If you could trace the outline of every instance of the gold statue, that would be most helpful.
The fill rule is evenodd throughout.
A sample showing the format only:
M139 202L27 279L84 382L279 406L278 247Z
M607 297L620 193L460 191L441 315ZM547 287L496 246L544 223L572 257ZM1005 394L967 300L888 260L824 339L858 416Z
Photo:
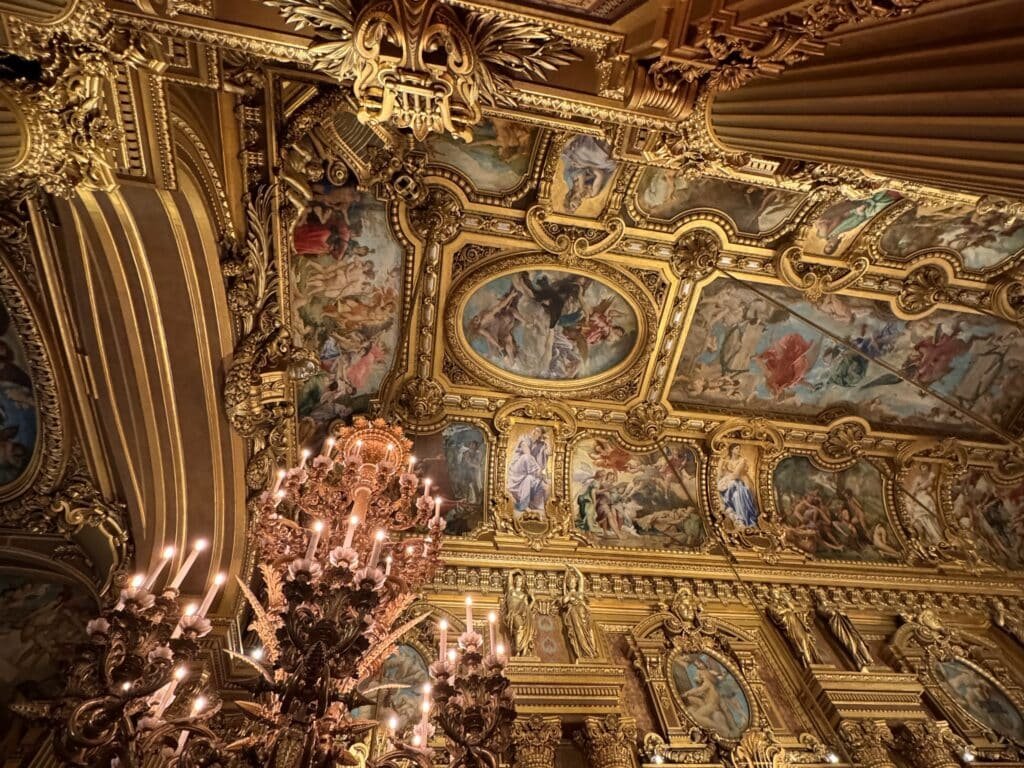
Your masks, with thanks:
M1003 600L997 598L994 602L992 610L992 622L1006 633L1019 644L1024 646L1024 621L1015 612L1007 612L1007 607Z
M505 630L510 642L510 655L520 657L533 655L535 635L534 608L535 598L527 586L525 573L519 569L514 569L509 573L502 602L502 612Z
M841 611L836 603L829 599L824 591L818 590L815 594L815 601L817 613L826 622L831 634L847 653L861 671L865 671L874 660L865 641L848 616Z
M583 575L577 568L569 566L564 575L562 595L558 600L567 639L575 660L598 657L597 642L590 610L585 592Z
M802 610L795 605L791 596L786 592L775 588L771 593L772 599L768 606L768 613L806 665L818 664L822 663L811 628L810 612Z

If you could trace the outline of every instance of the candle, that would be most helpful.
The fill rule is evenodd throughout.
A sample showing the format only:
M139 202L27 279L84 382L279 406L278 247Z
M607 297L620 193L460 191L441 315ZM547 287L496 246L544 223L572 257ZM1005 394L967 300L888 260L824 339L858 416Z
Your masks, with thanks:
M205 697L199 696L194 700L192 708L192 716L194 717L201 713L206 706L207 702ZM179 755L182 751L190 735L190 731L184 730L179 737L176 750L174 755Z
M161 559L157 563L148 575L143 585L147 589L151 589L162 570L168 564L175 552L174 547L169 546L164 548Z
M209 609L216 594L216 593L226 580L226 575L222 573L218 573L215 577L213 582L207 592L201 604L197 615L202 618Z
M343 545L344 548L349 548L351 547L355 531L360 521L359 515L354 514L350 516L347 530Z
M388 720L388 729L390 734L393 735L396 733L398 726L398 719L396 715L391 715Z
M136 589L141 588L145 581L145 576L140 573L133 576L130 582L130 586Z
M372 568L376 567L378 561L380 556L381 550L385 536L385 532L382 530L378 530L374 536L374 543L372 548L368 567Z
M300 470L304 468L309 457L312 452L308 449L304 449L300 452L301 459L299 467Z
M277 495L287 475L287 471L282 468L277 471L276 476L276 481L272 491L272 495Z
M466 631L468 632L473 630L473 617L472 610L473 600L471 596L466 596L465 601Z
M447 658L450 663L455 664L457 657L457 652L454 648L450 648L447 653Z
M388 577L390 574L393 561L393 557L389 554L385 559L385 577Z
M281 502L285 497L286 493L284 489L279 489L275 494L274 500L274 504L275 510L279 506Z
M422 713L421 716L421 726L426 734L426 726L428 722L431 705L429 698L427 698L428 694L425 690L425 696L421 706Z
M183 680L187 673L187 667L183 665L177 668L174 673L174 679L164 687L163 691L158 699L157 707L154 713L154 717L159 719L173 700L173 695L179 683Z
M207 541L204 539L197 539L189 555L183 563L169 585L169 589L179 589L182 582L190 569L194 564L199 555L207 546Z
M411 474L413 472L416 461L416 457L414 455L410 455L408 459L408 470Z
M198 608L198 606L194 603L190 603L184 608L183 616L191 616L195 614ZM179 621L172 633L171 639L175 639L181 636L183 630L181 622Z
M431 478L424 478L424 485L423 496L428 498L431 484Z
M441 509L443 500L441 496L437 495L434 502L435 510L434 519L439 520L441 516Z
M355 458L357 461L361 460L362 449L363 443L362 439L358 439L355 444L356 449L355 452Z
M501 642L496 645L495 651L496 655L499 659L503 657L505 653L505 647Z
M305 557L308 560L313 560L324 526L323 520L316 520L313 525Z
M332 437L328 437L323 444L322 450L320 455L326 458L329 458L335 444L335 439Z
M446 619L441 619L438 625L439 629L439 658L444 659L447 654L447 641L448 623Z
M386 451L385 462L390 465L393 463L393 458L395 447L392 443L388 443Z
M496 613L493 611L488 612L489 640L489 648L493 651L495 647L495 633L497 617Z

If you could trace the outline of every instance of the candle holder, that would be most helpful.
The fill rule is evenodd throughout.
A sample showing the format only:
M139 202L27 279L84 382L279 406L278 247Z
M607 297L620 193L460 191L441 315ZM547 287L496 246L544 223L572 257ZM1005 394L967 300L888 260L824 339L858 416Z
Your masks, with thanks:
M182 716L181 700L189 701L200 695L194 673L200 653L200 639L212 629L209 620L193 605L183 610L176 587L205 545L198 545L170 584L161 591L149 589L170 557L165 557L148 579L119 574L118 579L122 586L116 599L107 604L99 617L87 622L87 640L80 648L68 672L68 682L64 696L57 700L12 705L12 709L29 718L47 721L53 726L55 752L68 764L82 766L110 765L133 766L142 761L142 742L155 730ZM203 720L215 715L220 706L216 697L207 700Z
M432 496L419 495L402 430L379 420L356 419L351 427L338 428L316 456L305 450L299 465L284 472L260 500L251 538L259 578L253 587L239 579L239 585L252 610L251 628L260 639L259 654L227 653L253 671L250 699L235 702L246 719L243 727L227 728L216 716L220 703L194 683L201 637L211 629L205 615L218 581L193 613L179 608L176 589L154 594L138 583L123 590L117 603L90 624L90 640L77 660L69 694L62 701L37 706L35 713L46 717L57 727L59 754L70 764L80 766L110 765L115 758L120 768L154 764L188 768L215 765L288 768L356 764L352 749L378 723L352 717L355 708L371 703L361 691L392 652L400 637L428 616L400 619L435 573L445 523ZM372 768L430 768L433 764L427 745L432 727L428 722L419 747L395 742L389 752L365 763ZM471 743L479 729L467 729Z
M450 768L498 768L500 756L509 749L512 727L516 714L510 681L505 674L506 659L498 654L493 643L490 652L484 653L482 635L470 629L460 635L455 660L441 658L430 667L433 683L432 695L436 709L436 720L444 735L450 758Z

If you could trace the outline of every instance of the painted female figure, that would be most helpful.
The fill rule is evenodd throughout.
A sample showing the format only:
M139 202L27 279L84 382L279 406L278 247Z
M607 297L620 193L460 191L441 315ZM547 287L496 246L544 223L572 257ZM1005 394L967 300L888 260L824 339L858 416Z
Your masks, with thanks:
M717 487L727 513L739 526L750 527L756 525L759 512L753 492L753 484L750 478L748 463L737 443L729 447L728 456L722 460Z
M586 199L596 197L604 190L616 168L616 162L611 158L607 143L586 135L576 135L568 142L562 152L563 175L567 190L564 201L564 207L569 212L575 212Z

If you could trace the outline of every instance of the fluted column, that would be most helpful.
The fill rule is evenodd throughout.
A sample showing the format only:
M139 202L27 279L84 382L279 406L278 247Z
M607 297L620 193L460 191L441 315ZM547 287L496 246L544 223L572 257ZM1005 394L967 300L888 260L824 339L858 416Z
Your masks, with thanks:
M960 738L953 734L946 722L926 720L919 722L908 723L901 727L897 739L897 745L901 754L913 768L961 768L956 749L964 744Z
M514 768L555 768L555 752L561 736L561 725L558 717L547 717L535 714L527 718L520 718L515 721L512 734L515 751Z
M895 745L894 736L885 722L880 720L844 720L840 723L838 731L851 758L863 768L896 768L889 749Z
M575 737L585 753L589 764L592 768L637 768L636 745L638 734L636 722L634 718L611 714L603 718L591 717L586 718L583 728Z
M985 0L966 4L938 3L923 5L915 15L881 25L864 25L837 35L825 55L789 69L775 79L758 80L716 96L711 111L711 127L720 142L733 149L768 155L855 165L895 177L920 179L942 186L986 193L1024 195L1024 83L1019 76L1024 66L1024 18L1018 0Z

